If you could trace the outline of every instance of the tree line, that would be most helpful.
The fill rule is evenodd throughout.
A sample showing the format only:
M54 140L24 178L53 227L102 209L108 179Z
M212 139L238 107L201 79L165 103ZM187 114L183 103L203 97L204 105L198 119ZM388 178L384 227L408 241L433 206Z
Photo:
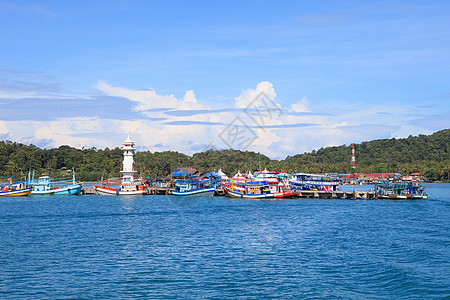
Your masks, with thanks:
M330 172L343 173L352 173L397 172L404 175L419 172L431 180L450 181L450 128L430 135L411 136L403 139L383 139L355 144L356 154L356 170L351 169L351 145L321 148L317 151L289 156L282 160L273 160L262 154L250 151L232 150L209 150L189 156L175 151L154 152L146 151L138 151L135 156L135 166L142 176L156 178L166 177L174 169L178 167L192 167L204 172L216 171L220 168L227 174L232 176L238 171L242 172L266 169L290 173L297 172L320 173ZM27 174L29 170L35 170L37 175L47 174L53 177L61 177L61 170L75 168L78 179L84 181L96 181L102 178L119 177L123 158L123 154L120 148L91 149L77 149L66 145L51 149L42 149L33 145L29 145L8 141L0 141L0 175L20 177L20 174Z

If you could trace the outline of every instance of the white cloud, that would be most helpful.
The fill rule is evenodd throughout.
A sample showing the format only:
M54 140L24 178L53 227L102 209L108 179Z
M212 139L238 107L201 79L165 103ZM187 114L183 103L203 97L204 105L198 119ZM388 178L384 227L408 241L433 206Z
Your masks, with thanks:
M144 112L148 110L160 108L194 109L205 109L205 107L199 103L193 90L187 90L182 100L178 99L173 95L158 95L155 90L150 89L146 90L134 90L121 87L115 87L101 80L99 80L95 87L104 93L110 96L123 97L128 99L137 103L137 105L133 108L135 111ZM154 116L153 112L151 115Z
M295 113L275 114L269 119L265 119L264 125L286 125L303 123L314 124L308 127L300 127L272 128L268 127L260 128L257 119L251 117L242 109L187 115L176 115L164 114L165 110L150 110L157 108L167 108L185 110L198 110L208 112L208 108L201 104L192 90L186 91L184 98L178 99L172 95L159 95L153 90L135 90L112 86L100 80L96 88L110 96L124 97L136 103L135 111L139 112L134 119L124 120L94 117L63 118L38 121L0 121L0 132L3 136L14 137L15 141L35 144L42 147L58 147L63 144L78 147L114 148L120 146L129 132L139 148L154 151L174 150L189 154L200 151L201 146L210 144L220 148L228 148L220 142L219 135L236 117L240 118L257 133L257 137L246 150L256 151L275 158L283 158L288 155L293 155L331 145L346 144L385 137L423 133L423 129L406 122L412 118L405 107L395 107L385 114L385 107L374 106L336 111L329 115L315 114L309 107L311 102L305 97L291 105L289 111ZM246 108L262 93L273 102L274 107L281 108L273 84L267 81L261 81L255 88L243 90L239 96L235 97L235 107ZM182 126L172 124L188 124L193 121L225 125L211 125L195 124ZM311 112L307 114L294 114L302 112ZM389 126L382 126L378 124L385 124Z
M8 129L6 123L7 122L1 121L0 122L0 134L6 134L8 133Z
M171 95L158 95L155 90L133 90L119 87L115 87L106 83L105 81L99 80L95 87L104 93L110 96L123 97L131 100L138 103L134 109L137 111L143 111L156 108L175 108L179 106L179 102L175 96Z
M275 88L274 90L273 84L267 81L260 81L262 82L258 83L256 89L249 89L242 91L240 95L237 97L235 97L235 107L240 108L245 108L249 106L249 105L260 97L261 97L261 93L262 93L267 97L273 101L276 97Z
M308 98L307 97L303 97L301 100L291 105L291 111L296 112L310 112L310 110L308 108L310 102Z

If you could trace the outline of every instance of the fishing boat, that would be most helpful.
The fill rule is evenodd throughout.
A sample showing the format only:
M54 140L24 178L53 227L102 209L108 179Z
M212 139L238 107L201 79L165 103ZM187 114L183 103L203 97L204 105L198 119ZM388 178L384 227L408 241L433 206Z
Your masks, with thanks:
M228 181L222 182L222 187L224 190L226 195L233 198L261 199L268 198L273 198L274 194L270 190L270 186L268 182L264 181L255 181L243 175L238 172L235 176Z
M426 185L422 183L419 183L416 182L412 183L408 183L406 188L407 192L406 191L408 199L428 199L428 196L426 190Z
M148 194L148 190L146 186L145 182L140 179L136 179L125 176L119 178L112 178L104 181L102 176L100 185L93 184L96 195L108 195L112 196L117 195L131 196Z
M225 191L227 196L234 198L260 199L269 198L274 198L274 194L270 192L269 184L261 182L250 181L241 187L244 189L237 189L237 186L234 184L228 185L224 185L223 187Z
M123 142L121 150L123 151L124 158L123 161L123 167L121 171L122 177L116 180L112 179L104 181L102 176L100 185L93 184L96 195L123 195L127 196L142 195L148 194L148 191L146 183L143 178L139 178L135 179L134 176L137 171L134 168L134 156L135 152L134 143L129 137Z
M196 170L191 168L179 168L174 170L171 175L174 188L170 193L171 195L180 196L213 196L217 187L221 184L221 178L218 173L212 173L202 174Z
M13 177L1 177L2 179L6 179L8 180L1 181L0 184L0 197L26 196L30 195L32 190L32 188L27 185L26 181L21 180L17 181L13 181Z
M339 181L331 176L325 175L314 174L302 173L296 173L291 176L289 180L290 188L294 191L310 190L325 191L337 191L339 187Z
M378 197L383 199L400 200L404 200L408 198L405 192L406 188L406 184L400 183L391 183L393 182L382 181L382 182L376 185L376 190L378 194Z
M71 180L59 179L53 179L48 176L42 176L35 180L34 177L34 172L32 178L28 180L28 185L32 186L32 190L31 195L79 195L83 186L83 182L76 182L75 177L75 172L76 171L72 170L73 175Z
M426 190L426 185L417 183L392 182L385 181L381 181L375 187L379 197L385 199L394 199L398 200L413 199L427 199L428 197Z
M300 194L290 188L289 179L291 175L285 173L269 171L268 172L266 168L264 171L256 172L255 171L253 180L259 182L265 182L269 184L270 191L274 196L276 198L291 198L296 197Z

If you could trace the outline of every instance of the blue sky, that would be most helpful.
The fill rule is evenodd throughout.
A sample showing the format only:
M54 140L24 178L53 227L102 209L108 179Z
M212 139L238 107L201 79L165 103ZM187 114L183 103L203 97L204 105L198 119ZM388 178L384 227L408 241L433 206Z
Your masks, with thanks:
M327 146L378 139L430 133L450 127L450 1L101 1L0 1L0 138L50 148L66 144L76 147L117 147L129 134L141 150L159 151L172 150L189 154L209 148L238 148L260 152L276 159ZM255 104L262 104L261 95L270 100L271 108L263 117L254 118ZM232 127L244 135L240 143L229 134Z

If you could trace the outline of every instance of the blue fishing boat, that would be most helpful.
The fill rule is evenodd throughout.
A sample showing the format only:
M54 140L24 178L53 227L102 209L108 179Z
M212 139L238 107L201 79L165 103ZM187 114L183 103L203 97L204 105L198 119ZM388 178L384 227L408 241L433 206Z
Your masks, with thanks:
M31 195L80 195L83 184L82 182L76 182L75 177L75 172L73 169L73 177L71 180L57 179L53 179L48 176L41 176L35 181L33 172L33 177L28 182L29 185L32 186L32 190Z
M385 199L400 199L398 200L407 199L427 199L428 197L426 190L426 184L416 183L394 182L382 181L376 185L376 191L379 197Z
M172 195L181 196L213 196L217 187L221 184L221 177L216 173L212 173L202 174L198 171L194 169L190 168L180 168L173 171L172 176L172 180L174 188L171 192Z
M426 190L426 185L422 183L409 183L407 187L407 192L410 199L428 199L428 196Z

